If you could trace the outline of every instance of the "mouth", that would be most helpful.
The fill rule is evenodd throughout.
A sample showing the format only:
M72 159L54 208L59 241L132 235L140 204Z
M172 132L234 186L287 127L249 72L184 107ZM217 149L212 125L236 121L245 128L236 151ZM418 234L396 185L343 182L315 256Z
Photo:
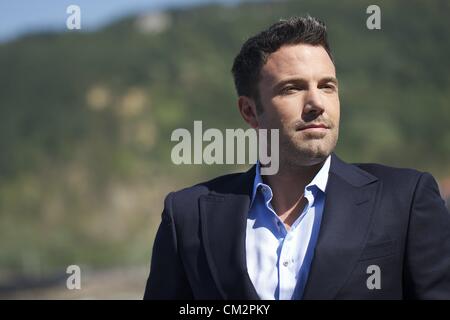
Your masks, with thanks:
M297 131L325 131L331 128L328 126L324 124L312 124L310 125L303 126L297 129Z

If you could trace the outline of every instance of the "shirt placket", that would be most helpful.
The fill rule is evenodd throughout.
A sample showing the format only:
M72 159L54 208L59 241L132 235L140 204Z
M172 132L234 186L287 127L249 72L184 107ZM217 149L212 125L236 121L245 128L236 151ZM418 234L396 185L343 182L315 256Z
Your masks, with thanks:
M288 294L288 292L292 292L292 287L295 282L295 266L292 247L293 243L293 232L289 231L285 236L284 240L282 241L281 248L279 263L279 300L286 300L291 298Z
M291 299L296 285L296 278L297 273L301 267L296 265L296 261L297 257L295 253L296 244L294 242L296 229L301 221L300 216L298 221L297 220L289 231L282 224L284 231L285 229L284 239L281 244L281 249L279 263L279 300L286 300ZM307 215L314 201L314 197L311 191L309 189L305 191L305 197L308 201L301 215L302 216Z

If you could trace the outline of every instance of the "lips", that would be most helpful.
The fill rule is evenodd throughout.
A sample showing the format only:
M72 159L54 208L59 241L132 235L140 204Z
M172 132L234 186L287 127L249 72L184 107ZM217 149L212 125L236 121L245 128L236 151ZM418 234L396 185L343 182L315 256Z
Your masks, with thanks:
M311 124L309 125L303 126L298 129L300 131L311 129L329 129L329 126L328 126L324 124Z

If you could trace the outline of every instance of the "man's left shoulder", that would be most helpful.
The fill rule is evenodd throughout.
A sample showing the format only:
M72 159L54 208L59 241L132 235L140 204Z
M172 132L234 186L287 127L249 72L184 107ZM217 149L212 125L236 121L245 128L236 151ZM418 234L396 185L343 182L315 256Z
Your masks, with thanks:
M386 186L390 186L396 189L402 189L406 188L414 190L419 183L431 184L437 187L437 183L434 177L430 173L421 171L416 169L409 168L395 167L382 164L374 163L353 163L353 165L377 178L379 180Z
M395 167L377 163L354 163L352 164L369 173L375 177L382 180L389 179L400 179L402 180L417 179L425 173L415 169L409 168Z

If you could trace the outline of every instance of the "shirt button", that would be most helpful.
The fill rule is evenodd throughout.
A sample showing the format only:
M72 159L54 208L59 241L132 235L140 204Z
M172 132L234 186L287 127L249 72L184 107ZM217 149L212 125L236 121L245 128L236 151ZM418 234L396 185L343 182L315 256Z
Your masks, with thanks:
M283 266L287 267L289 263L288 261L284 261L283 264Z

